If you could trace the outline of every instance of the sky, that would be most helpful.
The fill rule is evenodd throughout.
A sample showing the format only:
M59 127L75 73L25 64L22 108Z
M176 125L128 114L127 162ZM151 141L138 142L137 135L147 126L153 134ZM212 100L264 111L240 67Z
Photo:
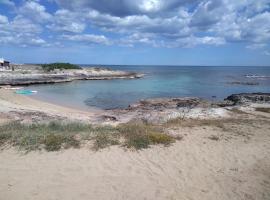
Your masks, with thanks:
M8 0L0 0L0 56L12 62L19 63L34 63L67 62L82 64L149 65L196 65L249 66L270 66L270 0L18 0L14 1Z

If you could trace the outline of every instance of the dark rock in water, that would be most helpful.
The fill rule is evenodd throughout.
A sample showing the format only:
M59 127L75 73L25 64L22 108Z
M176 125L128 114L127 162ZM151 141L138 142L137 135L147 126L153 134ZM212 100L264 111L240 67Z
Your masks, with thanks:
M235 104L238 104L250 102L255 103L270 102L270 93L243 93L239 94L235 94L231 95L224 100L228 100L231 101Z
M236 81L232 82L228 82L228 84L237 85L247 85L252 86L259 85L259 83L257 82L245 82Z
M204 103L207 103L202 100L203 99L197 98L193 98L187 97L189 98L159 98L155 99L141 100L140 102L136 104L130 105L128 109L131 110L139 110L137 109L146 110L156 110L171 109L184 107L188 108L192 108Z

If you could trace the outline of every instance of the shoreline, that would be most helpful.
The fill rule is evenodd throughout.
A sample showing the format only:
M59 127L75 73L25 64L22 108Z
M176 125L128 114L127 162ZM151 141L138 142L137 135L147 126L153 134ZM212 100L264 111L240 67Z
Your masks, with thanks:
M50 102L43 101L32 98L31 97L22 95L16 94L12 91L3 89L0 89L0 113L4 113L7 114L11 112L23 113L23 112L31 114L31 113L35 114L36 113L38 115L42 113L46 114L48 119L51 117L52 118L67 119L78 121L76 120L86 121L84 122L91 121L91 120L95 114L97 114L96 110L89 111L85 111L77 109L50 103Z
M3 113L7 115L13 113L14 117L17 119L23 120L24 113L28 113L30 119L32 116L37 117L44 115L46 116L44 120L39 120L45 122L51 119L75 121L80 121L85 123L116 125L120 123L126 123L130 121L139 120L146 121L150 123L162 123L172 119L182 117L194 119L206 119L225 118L230 116L231 110L235 108L240 109L246 109L246 107L253 109L254 105L258 102L267 107L270 105L270 93L253 93L232 95L223 101L216 101L216 102L194 97L168 98L160 98L144 100L135 103L124 109L117 109L105 110L98 108L90 107L86 110L74 107L63 105L29 96L17 94L13 91L0 88L0 114Z

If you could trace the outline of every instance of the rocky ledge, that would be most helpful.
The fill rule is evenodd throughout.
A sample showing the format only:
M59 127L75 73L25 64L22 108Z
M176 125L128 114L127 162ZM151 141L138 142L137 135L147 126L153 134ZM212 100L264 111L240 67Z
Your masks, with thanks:
M113 122L127 122L133 120L141 120L146 121L152 123L159 123L165 122L171 119L180 118L187 118L204 119L224 117L229 117L232 115L231 111L236 105L250 103L270 103L270 93L246 93L242 94L234 94L228 97L223 101L214 102L205 100L200 98L193 97L175 98L163 98L142 100L137 103L131 105L125 109L116 109L107 111L106 115L101 116L99 119L100 121Z
M50 72L44 72L46 71L32 69L30 70L26 68L15 71L0 71L0 85L13 85L11 86L20 85L43 84L48 84L66 82L70 82L76 80L98 80L119 79L131 79L140 78L144 75L135 73L116 70L112 70L105 68L88 68L68 70L57 70Z
M233 94L226 98L225 100L230 101L234 103L234 105L238 104L251 103L262 103L269 102L270 104L270 93L242 93L240 94Z
M198 107L202 107L207 108L207 107L218 108L233 106L237 104L254 103L270 103L270 93L241 93L239 94L233 94L229 96L222 101L214 101L216 102L206 100L201 98L193 97L165 98L161 98L142 100L137 103L131 105L125 110L131 110L129 111L136 110L162 110L166 109L185 108L189 108L189 109Z

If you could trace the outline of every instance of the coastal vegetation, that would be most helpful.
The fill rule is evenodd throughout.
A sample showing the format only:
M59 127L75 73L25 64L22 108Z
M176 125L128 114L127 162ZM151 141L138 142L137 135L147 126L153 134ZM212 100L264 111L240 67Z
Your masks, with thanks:
M3 149L6 146L10 146L19 147L20 150L29 151L41 150L44 149L48 151L57 151L61 149L78 148L83 144L92 143L92 149L97 150L105 148L114 145L119 145L124 147L138 150L141 149L148 148L152 145L161 144L167 146L174 142L177 139L172 136L165 134L162 129L158 126L141 122L132 122L120 125L116 127L108 126L101 126L95 127L90 125L78 123L71 123L53 122L46 124L32 124L28 125L17 122L12 122L8 124L0 126L0 145Z
M52 71L58 69L58 70L71 69L81 69L81 67L80 66L68 63L52 63L50 64L45 64L41 65L42 69L45 71Z

